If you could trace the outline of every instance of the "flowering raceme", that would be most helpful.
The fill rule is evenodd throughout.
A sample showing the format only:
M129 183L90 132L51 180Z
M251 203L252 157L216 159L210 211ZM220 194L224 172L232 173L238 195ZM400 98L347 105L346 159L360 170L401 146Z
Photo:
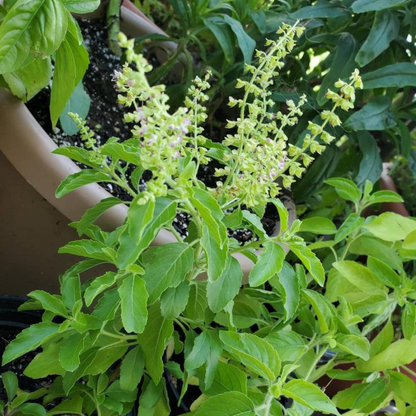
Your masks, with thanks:
M305 29L296 25L283 25L278 32L280 36L277 41L267 40L268 51L257 51L257 65L245 65L250 76L248 80L237 80L237 87L244 91L241 99L230 97L229 106L238 110L238 118L228 121L227 126L230 130L220 146L222 167L216 169L215 175L219 178L216 189L209 189L223 206L241 204L254 208L264 208L268 200L278 196L282 186L288 189L314 160L313 153L321 154L334 137L325 130L328 123L331 127L340 126L341 122L336 112L339 107L346 112L354 106L355 88L362 88L362 82L357 69L352 75L349 83L339 80L335 85L339 92L328 90L326 97L334 103L332 109L321 111L321 124L309 122L308 131L299 147L290 143L284 130L297 123L307 99L303 94L296 103L292 100L287 101L287 112L271 112L274 103L271 97L271 90L275 80L284 64L284 59L295 47L295 38L300 36ZM152 175L143 194L143 203L149 199L166 195L173 188L180 193L193 186L202 187L196 176L199 166L212 160L202 124L206 122L207 116L204 104L209 98L206 92L210 88L209 73L202 79L197 76L188 92L184 106L171 113L164 85L150 86L145 75L153 69L142 55L135 53L133 41L120 34L120 44L126 51L126 62L122 70L114 74L119 103L131 109L125 116L125 121L133 124L132 130L133 140L139 143L141 168L150 171ZM85 138L90 144L92 135L86 131Z

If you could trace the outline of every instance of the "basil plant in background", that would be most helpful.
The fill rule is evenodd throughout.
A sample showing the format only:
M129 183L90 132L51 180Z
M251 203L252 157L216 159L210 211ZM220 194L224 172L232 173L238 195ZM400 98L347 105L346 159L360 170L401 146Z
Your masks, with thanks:
M81 81L89 64L88 52L82 43L82 36L78 24L71 13L82 14L93 12L100 4L99 0L83 0L79 1L65 0L5 0L3 5L0 5L0 86L10 89L13 94L25 102L34 97L37 93L50 84L52 77L50 111L52 124L55 126L74 90Z
M389 214L364 219L359 216L366 207L385 201L396 202L402 199L392 192L373 192L369 181L363 192L350 180L334 178L327 182L341 197L352 202L350 215L337 227L328 219L314 218L289 224L287 210L279 198L283 187L288 188L334 137L326 129L340 125L338 112L352 109L356 88L363 88L358 71L354 71L348 81L338 80L327 96L333 108L322 112L298 146L290 143L286 131L301 118L306 98L287 102L287 112L273 112L270 89L304 28L283 24L276 41L269 40L267 53L258 51L256 65L247 65L248 80L237 80L243 98L229 98L234 117L228 121L228 133L220 144L204 137L210 74L195 80L182 107L170 113L164 85L151 86L146 76L152 68L143 57L134 52L134 41L120 35L120 46L125 49L126 65L114 75L120 103L129 109L124 119L132 125L132 138L122 143L114 137L98 148L93 133L77 115L72 116L79 124L86 148L66 147L55 150L89 167L64 179L55 195L62 196L89 183L108 182L126 189L131 196L125 223L109 233L93 224L102 213L123 201L110 197L89 210L73 225L84 238L68 243L59 252L85 257L61 276L61 294L54 295L36 289L22 309L44 310L42 322L22 331L5 349L3 365L39 348L39 352L24 371L31 378L56 377L51 385L31 400L37 409L21 412L36 415L48 414L126 415L138 399L139 415L176 415L176 402L168 401L168 389L174 389L178 400L188 404L191 416L230 415L310 415L315 411L332 414L348 408L355 414L370 414L394 399L403 416L416 412L416 386L407 375L413 371L406 366L416 360L415 312L416 287L413 276L406 276L405 263L416 257L415 246L416 221ZM320 386L322 376L358 382L330 398ZM278 235L268 236L261 222L267 204L274 206L280 218ZM197 178L199 169L214 159L218 164L216 185L208 187ZM181 236L173 226L176 213L185 213L190 220L186 236ZM253 231L253 239L242 246L227 232L244 228ZM108 272L85 281L79 277L99 265L108 265ZM237 256L249 257L255 264L248 276L244 276ZM161 246L151 245L159 233L172 233L172 242ZM3 379L8 392L16 390L12 375Z

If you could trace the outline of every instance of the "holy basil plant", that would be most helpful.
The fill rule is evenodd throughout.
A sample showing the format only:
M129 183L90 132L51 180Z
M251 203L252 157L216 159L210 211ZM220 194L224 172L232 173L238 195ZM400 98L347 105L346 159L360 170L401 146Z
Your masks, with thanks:
M55 126L74 90L81 81L89 64L88 54L82 43L82 36L78 25L71 13L83 14L94 11L99 5L99 0L5 0L3 6L0 6L0 85L10 89L14 95L25 101L29 100L49 84L52 77L50 109L52 124Z
M120 102L130 109L124 118L132 125L132 138L121 143L116 137L97 148L92 131L77 117L86 148L68 147L55 150L89 167L68 177L57 189L57 198L90 183L106 182L122 187L131 195L126 221L112 232L103 231L94 223L106 210L123 202L113 196L100 202L73 225L84 239L71 242L59 251L85 258L60 276L61 292L58 296L36 289L22 309L44 310L42 322L22 331L7 347L2 359L4 365L36 349L40 351L24 371L31 378L56 377L39 405L47 407L50 415L68 414L117 416L127 414L138 399L139 415L169 415L177 403L169 403L167 389L189 406L191 416L251 415L256 416L309 415L314 411L339 415L338 407L367 415L394 398L404 413L415 411L414 383L404 374L415 357L414 314L415 281L405 274L403 263L413 256L413 233L416 221L384 215L364 221L359 215L364 207L380 202L401 200L395 193L372 193L368 183L364 194L349 180L334 179L328 184L336 187L340 197L354 202L354 211L338 230L330 220L288 222L288 211L280 200L281 186L288 188L332 138L325 128L339 125L337 109L348 111L353 105L356 88L363 86L357 70L347 82L340 80L328 95L332 108L321 113L321 121L309 123L310 131L297 146L288 143L285 128L296 123L306 99L287 102L287 113L273 112L269 92L302 27L283 25L277 41L268 41L268 53L257 52L257 65L247 65L250 81L237 80L243 99L229 99L236 118L228 120L229 133L221 143L212 142L203 135L209 77L194 80L184 107L170 113L164 85L150 86L145 75L152 69L143 57L134 53L134 42L120 36L120 44L126 51L126 65L114 75ZM324 375L360 381L345 398L341 391L332 401L316 382ZM394 265L372 251L366 266L357 262L360 238L370 240L397 261ZM217 184L209 188L197 178L200 167L214 160L217 164ZM273 236L267 234L261 221L267 204L274 206L280 218ZM243 245L237 243L228 230L251 229L254 239ZM180 235L172 225L178 212L190 218L186 236ZM79 277L98 266L108 266L108 272L87 280ZM336 237L306 244L305 237L312 232ZM245 257L253 261L253 268L245 277L238 259ZM335 257L322 262L313 251L325 248ZM158 235L171 235L171 242L157 247ZM385 325L380 335L374 338L372 330ZM350 370L338 370L339 363L350 364ZM403 324L397 327L395 317L402 315ZM323 364L326 351L332 351L331 358ZM140 180L146 170L146 182ZM36 415L47 412L38 408ZM394 233L388 232L394 222Z

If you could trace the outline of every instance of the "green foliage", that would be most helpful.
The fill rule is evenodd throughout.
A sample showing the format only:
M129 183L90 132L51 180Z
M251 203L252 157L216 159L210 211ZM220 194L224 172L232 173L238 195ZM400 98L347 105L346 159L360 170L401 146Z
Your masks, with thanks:
M340 408L369 416L393 399L409 412L415 411L414 384L404 375L416 357L415 312L416 289L414 276L408 272L408 263L416 258L414 249L416 221L391 213L362 218L363 211L380 203L401 201L395 193L373 190L373 183L359 174L361 188L351 180L335 177L325 181L325 192L344 205L337 217L323 213L289 223L289 213L279 198L282 186L288 188L333 138L325 129L342 125L337 109L352 110L356 88L363 86L357 70L348 81L336 81L337 92L329 91L322 97L333 105L308 124L309 132L296 144L291 144L285 128L294 126L301 116L305 98L298 103L288 99L286 112L273 112L270 92L276 73L295 46L295 37L303 33L300 27L284 25L267 53L259 52L257 66L246 66L251 78L236 81L245 98L230 99L230 108L239 108L239 115L228 121L229 134L215 147L203 136L207 115L203 104L209 91L208 78L197 78L183 107L169 112L164 86L151 86L145 76L151 69L145 59L134 51L134 42L121 35L119 44L126 49L127 65L116 76L120 102L134 110L126 112L126 122L134 123L131 139L121 144L116 138L99 148L86 125L75 115L86 149L67 148L56 151L86 164L89 168L64 180L57 190L57 198L88 184L105 181L122 187L131 195L126 221L113 231L104 231L94 224L100 215L122 201L110 197L87 211L75 227L86 238L66 244L59 252L86 258L61 275L61 295L52 295L42 291L34 291L22 309L44 309L42 322L25 329L7 347L3 357L4 365L27 353L40 349L25 374L33 378L57 376L42 402L54 407L49 414L126 415L138 399L140 414L170 415L165 370L181 380L183 399L191 384L202 393L192 405L192 415L291 416L315 411L337 415ZM4 377L8 396L21 395L17 406L11 397L6 409L22 406L18 412L43 416L45 408L18 390L13 375ZM330 399L318 384L322 376L359 381ZM218 163L218 183L208 187L197 178L199 168L213 159ZM280 219L280 230L269 236L261 223L267 203L275 207ZM343 17L345 9L323 1L311 6L306 12ZM177 211L186 213L190 220L187 237L182 237L173 226ZM227 229L249 228L254 238L241 246L230 236ZM187 2L175 1L174 6L185 22L193 18ZM137 179L146 169L153 174L141 191ZM254 264L250 272L242 273L240 258L249 258ZM161 246L154 243L159 233L168 235L172 241ZM126 173L128 168L138 172L132 184ZM338 366L350 362L351 368L343 372ZM93 269L98 265L108 269L104 274ZM328 350L332 353L325 364L321 363ZM85 280L87 270L96 277ZM63 399L57 406L51 401L57 398ZM287 409L282 404L292 399Z

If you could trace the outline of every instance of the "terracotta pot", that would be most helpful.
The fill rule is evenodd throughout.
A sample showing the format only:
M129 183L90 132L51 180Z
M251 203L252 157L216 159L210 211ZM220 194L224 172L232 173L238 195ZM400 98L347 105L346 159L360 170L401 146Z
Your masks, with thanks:
M97 184L91 184L72 192L61 199L55 199L55 189L67 176L80 170L77 165L65 157L51 153L57 147L23 103L13 96L8 90L0 88L0 149L10 163L6 165L10 171L12 165L39 194L33 193L31 189L26 187L23 201L34 201L36 216L32 216L27 202L19 204L20 214L9 207L13 212L6 210L13 219L2 225L3 232L14 239L2 239L4 261L0 267L6 276L14 277L9 286L2 285L0 291L6 293L25 294L36 288L42 288L53 291L59 289L57 276L78 260L57 254L57 249L67 242L77 238L73 230L67 229L67 220L78 221L86 210L111 195ZM129 36L137 36L155 31L154 27L148 20L122 6L121 12L122 20L122 30ZM127 212L127 205L118 205L105 212L96 223L105 230L112 230L123 223ZM159 245L176 241L175 237L168 231L162 229L152 244ZM252 261L240 254L236 254L246 277L254 265ZM290 224L295 220L296 215L294 203L289 201ZM9 200L11 193L4 189L2 200ZM26 269L21 273L16 275L16 267ZM40 254L44 250L48 251L47 255ZM18 199L22 194L14 192ZM8 184L5 180L3 184L5 189Z

